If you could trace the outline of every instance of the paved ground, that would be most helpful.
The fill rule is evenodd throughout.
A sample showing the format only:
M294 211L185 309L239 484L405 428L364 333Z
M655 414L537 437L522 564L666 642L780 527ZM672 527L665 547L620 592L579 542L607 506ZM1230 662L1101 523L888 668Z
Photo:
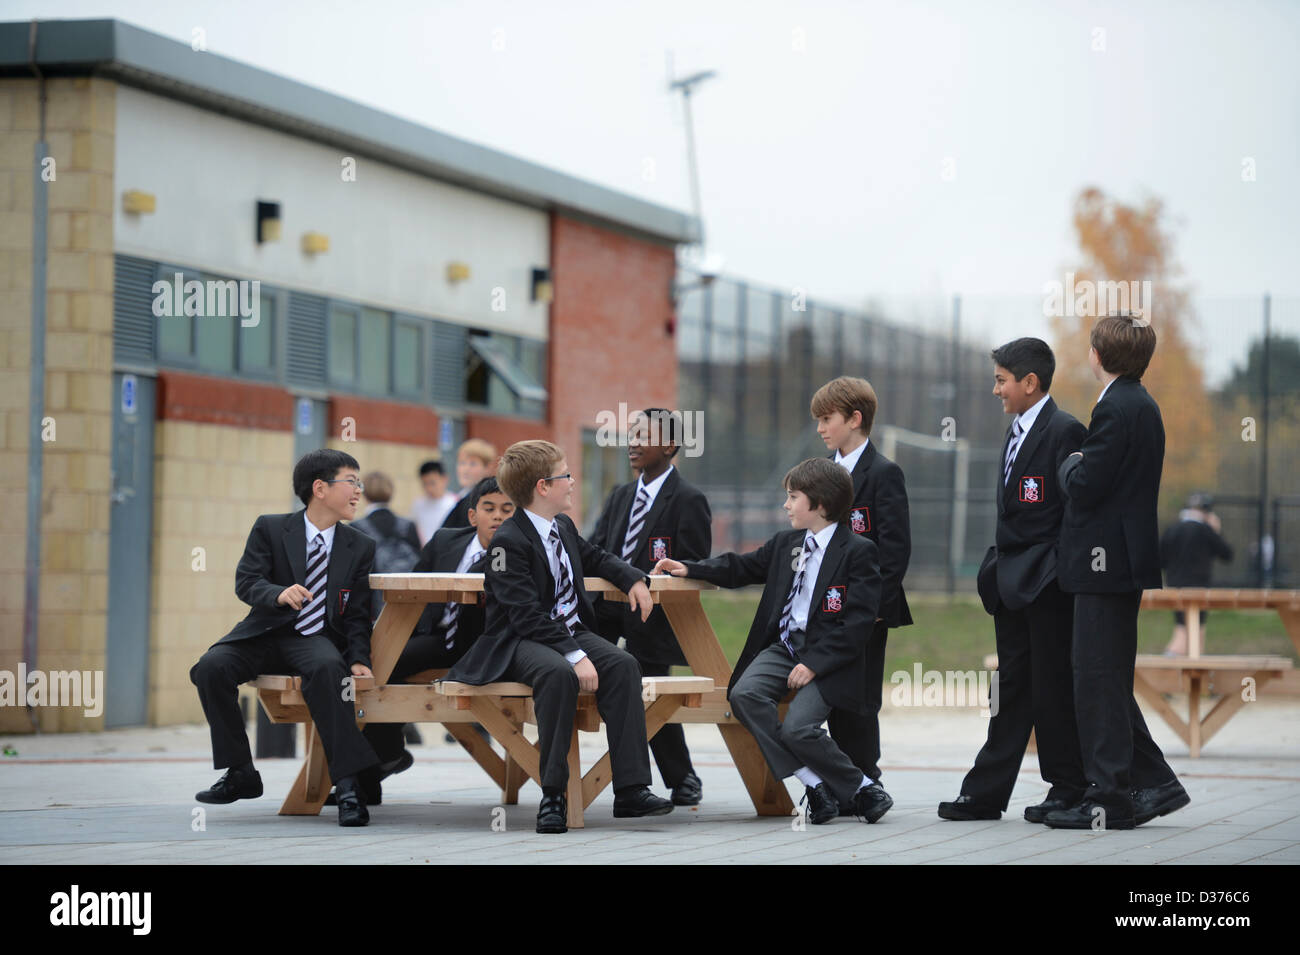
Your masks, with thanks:
M844 819L819 828L755 815L714 727L688 727L688 738L706 791L704 804L654 820L614 820L608 790L588 812L588 827L557 837L533 833L538 789L525 786L518 806L499 808L499 793L459 748L444 744L439 727L426 726L414 768L390 780L369 827L342 831L331 808L318 817L278 817L275 810L297 771L296 761L260 760L267 796L225 807L206 807L205 829L196 827L194 793L217 779L210 762L206 727L192 726L57 736L0 738L19 754L0 757L0 863L323 863L356 861L359 846L373 862L590 863L1028 863L1071 864L1120 863L1300 864L1300 703L1267 700L1249 705L1213 740L1203 758L1192 761L1170 730L1148 716L1153 731L1193 798L1190 807L1131 832L1063 832L1026 824L1020 811L1046 793L1032 757L1027 758L1010 810L1000 822L946 823L934 814L938 801L953 798L986 729L976 710L887 708L882 718L885 784L897 803L878 825Z

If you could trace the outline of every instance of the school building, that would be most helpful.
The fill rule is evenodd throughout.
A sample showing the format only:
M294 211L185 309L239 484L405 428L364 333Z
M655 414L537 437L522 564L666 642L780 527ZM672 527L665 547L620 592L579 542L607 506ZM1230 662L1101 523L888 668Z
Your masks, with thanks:
M0 732L49 731L202 721L188 668L248 610L233 594L234 569L256 515L292 509L291 468L300 453L320 445L340 448L396 479L395 511L407 514L418 492L417 465L434 456L451 463L460 440L479 436L501 448L518 439L543 436L564 446L583 479L579 512L585 519L627 467L623 450L596 444L598 414L619 407L678 406L673 288L676 246L698 235L694 218L414 124L335 95L113 20L0 23L0 477L14 493L0 516L0 672L104 670L106 691L102 716L71 707L0 705ZM24 628L28 490L39 488L39 626ZM33 368L33 327L44 330L44 363ZM27 448L34 433L41 443L39 476ZM44 407L30 398L34 374Z

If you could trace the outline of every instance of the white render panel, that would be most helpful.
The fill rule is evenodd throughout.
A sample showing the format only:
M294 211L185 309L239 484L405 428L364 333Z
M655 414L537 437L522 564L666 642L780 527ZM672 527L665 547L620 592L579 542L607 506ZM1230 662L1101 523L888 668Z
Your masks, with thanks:
M356 181L343 181L340 150L121 85L117 88L114 238L116 251L221 274L539 339L547 338L547 305L531 302L531 268L549 265L548 213L400 170L365 157L356 157ZM256 201L281 203L282 237L259 246L255 240ZM136 188L157 196L156 212L144 216L123 213L121 193ZM302 234L309 231L329 236L330 251L312 257L301 250ZM448 262L468 263L471 278L453 285L446 277Z

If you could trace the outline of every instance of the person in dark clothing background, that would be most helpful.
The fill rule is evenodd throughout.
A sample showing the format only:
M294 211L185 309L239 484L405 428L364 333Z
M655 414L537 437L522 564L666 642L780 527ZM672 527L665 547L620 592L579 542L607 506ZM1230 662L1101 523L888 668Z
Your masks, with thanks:
M1166 529L1160 540L1160 558L1166 587L1210 587L1213 561L1217 559L1227 562L1233 559L1232 549L1220 534L1221 524L1219 517L1213 511L1213 497L1204 493L1194 493L1189 497L1185 509L1179 513L1179 521ZM1188 651L1188 635L1184 611L1174 611L1175 623L1172 637L1165 650L1165 655L1185 655ZM1202 635L1208 615L1204 609L1199 614Z

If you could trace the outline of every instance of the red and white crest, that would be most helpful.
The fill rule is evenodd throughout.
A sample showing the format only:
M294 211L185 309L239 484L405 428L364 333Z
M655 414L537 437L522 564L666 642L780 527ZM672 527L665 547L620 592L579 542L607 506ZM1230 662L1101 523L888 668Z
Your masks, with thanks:
M651 556L651 560L656 561L670 557L669 548L669 544L670 538L664 537L659 537L650 539Z
M870 523L869 508L864 505L857 505L852 508L850 512L850 521L852 531L857 534L863 534L870 531Z
M1021 479L1019 501L1027 503L1040 503L1043 499L1043 478L1039 476L1026 476Z
M837 613L842 610L844 589L843 585L837 585L829 587L825 596L824 607L824 611L830 613Z

